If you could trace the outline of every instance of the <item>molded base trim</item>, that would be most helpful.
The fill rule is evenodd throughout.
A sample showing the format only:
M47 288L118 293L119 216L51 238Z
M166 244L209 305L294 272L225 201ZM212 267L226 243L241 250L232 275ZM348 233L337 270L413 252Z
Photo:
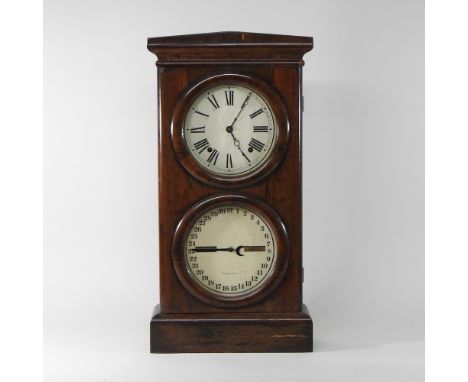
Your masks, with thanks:
M158 304L154 311L150 326L151 340L151 353L199 353L222 352L311 352L313 348L313 324L305 304L301 312L273 313L235 313L164 314L160 313Z

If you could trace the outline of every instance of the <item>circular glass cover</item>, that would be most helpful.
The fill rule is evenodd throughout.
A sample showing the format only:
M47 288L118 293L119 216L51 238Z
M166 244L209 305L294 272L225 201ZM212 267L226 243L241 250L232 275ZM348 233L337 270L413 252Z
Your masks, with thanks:
M264 97L254 89L241 85L228 84L215 86L197 97L190 107L184 122L184 137L187 148L197 163L210 172L226 176L243 174L254 170L264 163L272 151L277 135L277 125L274 114Z
M275 265L276 259L276 241L272 229L264 218L249 208L228 204L223 206L214 208L201 215L190 228L185 245L185 261L188 272L203 287L213 293L228 296L237 296L257 289L267 280Z

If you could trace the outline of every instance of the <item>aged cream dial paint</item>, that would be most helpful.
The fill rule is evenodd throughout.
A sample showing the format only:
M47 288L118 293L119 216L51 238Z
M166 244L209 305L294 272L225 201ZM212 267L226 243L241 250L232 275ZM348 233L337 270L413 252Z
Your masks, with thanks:
M197 97L191 106L185 119L184 128L184 138L189 151L194 158L202 167L211 172L227 176L243 174L252 171L262 165L271 153L277 134L277 124L273 112L264 97L253 89L239 85L220 85L214 87Z
M276 259L276 239L270 226L262 216L248 208L230 204L214 208L200 216L190 229L185 246L185 260L187 269L193 278L203 287L213 293L228 296L237 296L257 289L268 279L275 265Z

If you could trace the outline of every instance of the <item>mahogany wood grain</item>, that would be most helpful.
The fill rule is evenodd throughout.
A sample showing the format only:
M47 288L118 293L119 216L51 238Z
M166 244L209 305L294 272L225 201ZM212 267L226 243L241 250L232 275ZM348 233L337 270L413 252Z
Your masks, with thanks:
M183 351L197 351L202 348L190 350L187 346L168 339L176 330L182 330L179 317L199 317L197 323L205 315L230 315L229 323L219 326L211 321L200 325L205 329L192 327L184 333L199 341L204 330L230 337L225 325L235 322L246 336L252 335L252 341L264 341L254 336L255 328L266 324L261 317L265 314L282 315L303 315L302 294L302 114L301 106L303 54L312 49L312 38L306 37L258 34L241 32L220 32L220 33L149 38L148 49L157 55L159 131L158 147L159 169L159 223L160 315L152 321L152 350ZM246 194L259 199L271 206L282 219L289 239L289 252L287 268L281 282L255 303L233 308L209 304L196 297L186 289L177 276L172 259L172 241L177 225L193 205L210 196L236 192ZM174 114L182 109L176 107L188 90L198 84L200 80L214 75L230 75L257 78L269 85L280 97L289 121L289 138L284 144L286 152L282 161L263 178L251 185L240 182L232 185L228 190L221 184L203 182L191 175L181 163L174 150L171 135L171 122L184 116ZM229 351L255 351L260 348L252 342L251 347L242 345L230 339ZM277 344L278 338L288 337L271 337L270 344L272 351L288 350L287 344L283 348ZM249 330L249 324L242 318L255 313L258 323ZM312 334L312 322L309 316L307 321L297 321L297 332L306 325ZM209 351L225 351L222 345L212 345ZM311 346L292 346L291 349L311 349ZM303 341L312 341L310 335ZM153 341L163 341L158 345Z

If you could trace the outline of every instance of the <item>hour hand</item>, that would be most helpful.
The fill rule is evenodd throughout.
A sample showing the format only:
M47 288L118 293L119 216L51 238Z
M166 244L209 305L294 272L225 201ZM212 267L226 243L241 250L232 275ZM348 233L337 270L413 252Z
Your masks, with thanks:
M251 162L250 160L244 152L240 146L240 142L234 135L232 131L232 126L228 126L227 130L231 135L234 141L234 146L238 148L245 159L249 162Z
M234 250L235 249L231 247L225 248L218 248L215 246L202 246L198 247L195 247L195 252L213 252L222 251L233 252Z

